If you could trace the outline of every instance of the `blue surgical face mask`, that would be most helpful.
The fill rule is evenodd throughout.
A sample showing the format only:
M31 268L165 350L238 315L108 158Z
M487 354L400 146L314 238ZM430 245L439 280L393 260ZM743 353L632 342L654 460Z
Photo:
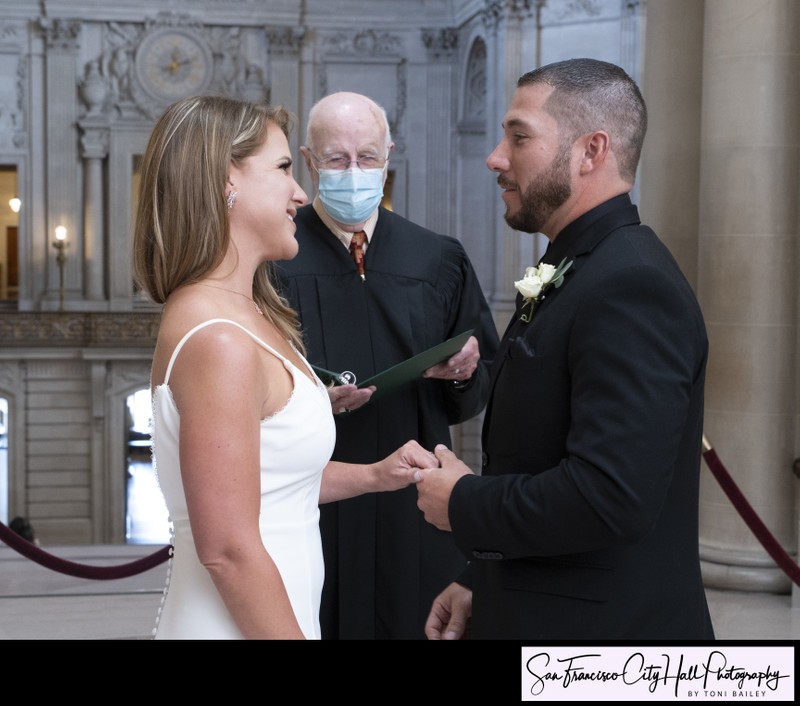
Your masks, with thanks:
M357 224L365 222L379 205L383 196L383 184L384 168L363 170L357 167L344 170L319 170L319 181L318 188L319 196L326 210L331 217L344 224Z

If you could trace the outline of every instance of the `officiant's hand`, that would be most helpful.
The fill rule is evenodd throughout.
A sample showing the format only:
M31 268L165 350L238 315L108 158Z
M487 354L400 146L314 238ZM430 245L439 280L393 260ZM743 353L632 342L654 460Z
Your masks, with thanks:
M328 388L329 397L334 414L346 414L362 406L368 402L376 388L373 385L365 388L359 388L353 384L339 385Z
M462 349L447 360L428 369L423 374L423 378L435 378L447 380L457 383L465 383L470 379L477 368L480 358L479 344L476 337L470 336Z
M448 511L450 497L454 486L460 478L473 472L457 456L444 445L440 444L434 448L434 453L440 464L440 468L427 469L421 468L415 472L414 477L418 493L417 507L423 512L425 520L439 529L446 531L452 531Z

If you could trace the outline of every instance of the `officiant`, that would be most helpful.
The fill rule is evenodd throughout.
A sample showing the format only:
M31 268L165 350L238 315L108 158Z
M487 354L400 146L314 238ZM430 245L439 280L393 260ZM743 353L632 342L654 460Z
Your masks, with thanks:
M350 373L356 384L463 332L474 330L461 350L401 388L370 400L370 389L342 388L346 395L334 399L337 438L333 460L356 462L382 457L411 438L430 449L441 442L451 448L450 426L466 421L482 412L488 395L488 368L498 347L497 330L476 274L462 244L453 237L434 233L381 206L393 143L385 110L367 96L342 91L322 98L309 112L305 145L300 148L316 192L313 202L299 210L295 219L300 252L294 259L277 263L276 271L284 295L300 315L310 362L331 371ZM320 507L325 573L321 615L322 639L424 639L424 624L432 601L465 561L448 534L425 522L417 506L415 487L392 493L370 494Z

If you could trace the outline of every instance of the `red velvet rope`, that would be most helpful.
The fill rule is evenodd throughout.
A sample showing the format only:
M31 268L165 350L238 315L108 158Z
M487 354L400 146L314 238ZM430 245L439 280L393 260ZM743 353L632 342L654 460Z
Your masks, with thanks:
M780 545L749 503L721 461L713 448L704 437L704 446L703 457L711 471L724 491L748 526L775 562L794 583L800 586L800 568L797 564Z
M106 580L124 578L144 572L166 561L171 554L172 546L167 545L150 555L123 565L101 567L86 565L66 560L44 551L19 535L4 524L0 522L0 539L21 554L45 567L75 577L99 580ZM796 585L800 586L800 567L780 545L754 510L724 466L713 448L704 436L704 450L702 454L705 461L722 488L748 526L775 562Z
M107 580L123 578L135 575L151 569L167 560L171 554L172 546L168 544L154 553L129 563L113 566L92 566L69 561L49 553L45 551L12 530L4 524L0 522L0 540L24 556L45 567L61 573L80 578L99 580Z

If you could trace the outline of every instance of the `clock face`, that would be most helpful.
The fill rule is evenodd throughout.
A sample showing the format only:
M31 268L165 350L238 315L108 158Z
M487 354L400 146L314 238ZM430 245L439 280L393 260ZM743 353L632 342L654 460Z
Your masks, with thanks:
M171 102L180 98L204 92L211 80L211 54L204 42L191 31L179 28L164 28L149 34L141 43L136 54L136 74L142 86L151 97L161 102Z

